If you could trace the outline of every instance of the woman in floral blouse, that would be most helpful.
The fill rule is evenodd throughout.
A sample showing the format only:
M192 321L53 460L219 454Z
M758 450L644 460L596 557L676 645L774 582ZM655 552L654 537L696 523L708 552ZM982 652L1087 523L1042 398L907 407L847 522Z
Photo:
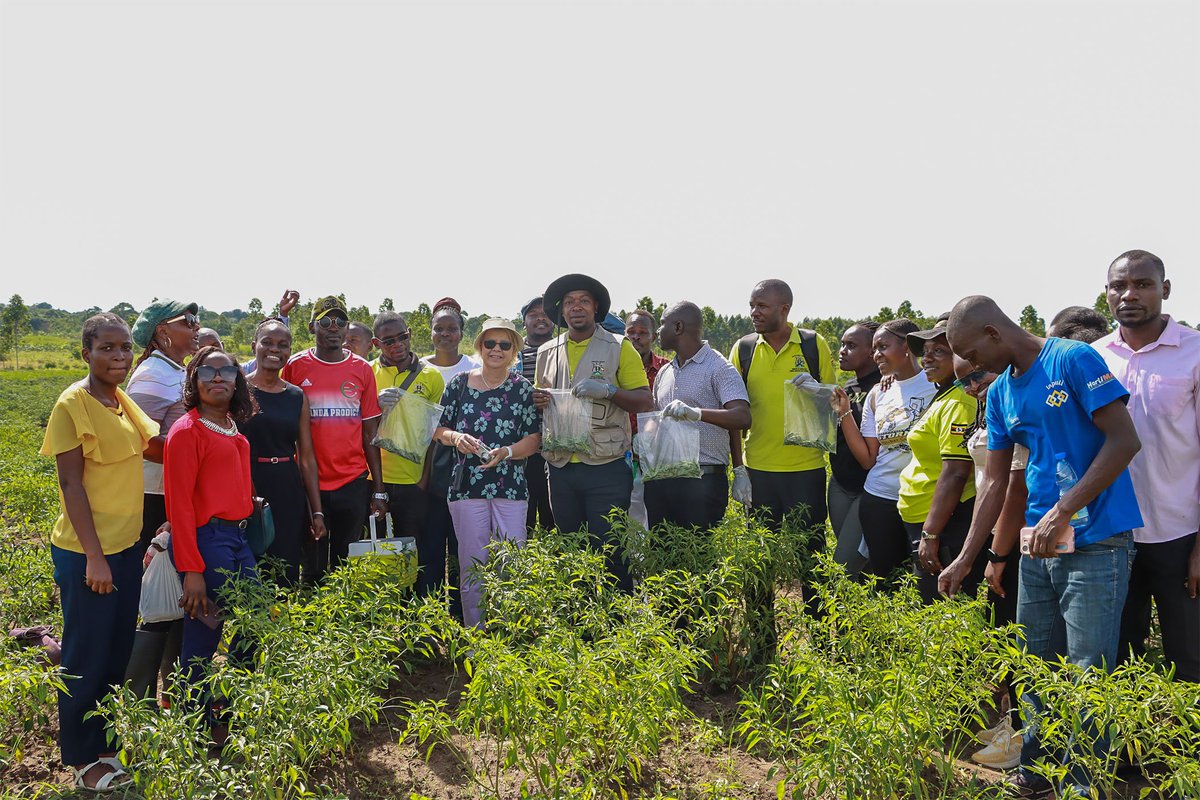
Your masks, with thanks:
M525 459L538 452L540 445L540 415L532 401L533 386L518 372L511 371L523 341L510 321L490 318L473 344L483 366L455 376L448 384L441 400L445 410L434 438L458 451L447 499L457 535L459 563L463 565L462 592L464 623L474 626L480 625L479 587L471 566L487 561L487 546L494 535L518 542L524 542L528 491L525 475Z

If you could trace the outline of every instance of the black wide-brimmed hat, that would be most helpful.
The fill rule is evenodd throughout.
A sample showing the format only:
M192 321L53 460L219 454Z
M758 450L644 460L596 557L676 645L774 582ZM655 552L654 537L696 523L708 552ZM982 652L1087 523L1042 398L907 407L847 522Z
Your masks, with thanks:
M581 274L568 274L557 279L545 290L543 297L543 307L546 314L555 325L565 328L566 324L562 314L562 300L567 293L575 291L588 291L596 301L595 322L602 323L610 311L611 301L608 290L597 280L589 276Z
M920 330L913 332L907 334L906 339L909 349L917 358L921 358L923 354L925 343L939 337L947 337L948 326L947 321L940 318L933 328L924 330Z

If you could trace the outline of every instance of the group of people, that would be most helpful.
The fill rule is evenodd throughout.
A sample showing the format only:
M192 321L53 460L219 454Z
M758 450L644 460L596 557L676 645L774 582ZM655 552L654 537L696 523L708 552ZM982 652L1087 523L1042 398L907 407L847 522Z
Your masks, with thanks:
M60 699L62 757L82 787L108 789L126 778L96 718L87 716L112 684L127 680L148 696L178 660L184 686L198 684L221 639L221 586L231 575L262 580L244 530L264 504L273 510L275 529L266 576L281 583L316 582L343 561L371 514L417 542L418 594L447 593L466 625L482 624L474 570L495 538L521 541L537 528L588 532L621 590L632 591L633 580L609 519L619 509L648 525L713 526L725 516L731 497L769 524L823 529L827 517L837 540L833 558L855 576L876 576L886 592L900 571L912 571L927 602L988 583L998 622L1018 621L1030 653L1108 668L1146 645L1152 597L1161 621L1163 649L1179 680L1200 681L1200 335L1161 312L1171 290L1161 260L1143 251L1129 251L1110 265L1105 286L1117 329L1090 308L1069 308L1053 320L1049 340L1025 332L985 296L966 297L926 331L905 319L854 324L841 337L838 365L854 377L830 393L838 433L833 451L785 443L786 384L828 397L838 374L826 339L788 321L794 299L787 283L773 278L754 285L749 302L753 330L725 356L705 342L701 309L679 301L658 320L646 309L614 321L607 287L587 274L563 275L521 309L524 334L509 319L488 319L464 356L462 307L450 297L433 304L433 355L417 357L405 317L389 310L358 332L338 297L316 300L308 322L316 345L292 352L293 291L253 334L253 361L240 365L198 321L196 304L159 299L130 328L112 313L88 319L81 338L89 375L63 392L49 420L43 453L57 458L63 501L51 545L64 609L63 670L78 677ZM700 476L640 481L632 454L638 415L650 412L698 426ZM1036 698L1027 694L1023 724L1005 716L980 760L996 766L1018 766L1013 786L1031 796L1051 790L1027 769L1039 756ZM140 570L162 550L182 575L182 621L137 625ZM378 436L383 415L408 413L415 398L442 407L427 449L394 453ZM564 397L585 404L586 442L543 435L543 420ZM230 658L252 658L253 642L233 642ZM1073 765L1067 781L1085 789L1091 778ZM220 703L209 700L215 739L221 731ZM749 600L769 616L770 596ZM756 643L768 657L774 641Z

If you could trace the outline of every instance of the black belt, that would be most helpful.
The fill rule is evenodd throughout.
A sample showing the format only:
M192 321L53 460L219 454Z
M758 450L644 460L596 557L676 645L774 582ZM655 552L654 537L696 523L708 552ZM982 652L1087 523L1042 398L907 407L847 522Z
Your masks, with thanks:
M209 524L216 523L237 528L243 530L247 528L248 519L234 520L229 520L217 517L213 517L209 520Z
M727 467L724 465L700 465L700 471L704 474L725 474Z

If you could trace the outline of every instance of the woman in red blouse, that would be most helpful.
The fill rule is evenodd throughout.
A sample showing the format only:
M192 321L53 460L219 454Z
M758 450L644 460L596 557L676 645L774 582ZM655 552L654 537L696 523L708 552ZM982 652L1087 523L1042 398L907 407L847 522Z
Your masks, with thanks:
M250 389L236 362L222 351L209 347L201 349L188 366L182 401L189 411L170 428L164 458L164 483L167 515L172 528L171 548L175 566L183 575L182 605L185 613L181 661L187 686L194 689L203 679L221 638L222 623L219 608L222 586L232 577L258 581L256 564L243 532L253 509L248 442L238 431L236 422L245 422L256 411ZM253 649L237 639L230 645L230 658L249 663Z

